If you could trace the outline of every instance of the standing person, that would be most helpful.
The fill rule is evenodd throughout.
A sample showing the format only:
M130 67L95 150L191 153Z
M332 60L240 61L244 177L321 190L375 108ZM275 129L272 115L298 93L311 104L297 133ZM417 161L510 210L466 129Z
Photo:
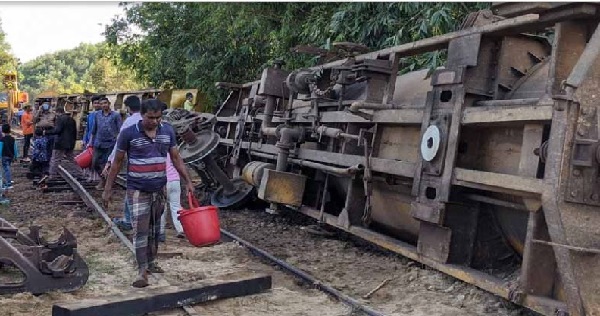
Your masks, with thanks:
M161 218L159 241L164 242L166 239L166 222L167 206L170 210L173 225L177 233L177 237L181 238L185 237L182 225L178 219L177 211L181 210L181 188L180 177L177 171L173 165L169 155L167 155L167 170L166 168L167 182L166 187L167 193L168 205L165 205L165 210Z
M20 101L18 105L19 109L16 113L15 118L16 116L15 122L14 122L16 126L20 126L21 118L24 112L23 104Z
M130 115L125 120L122 125L120 129L119 134L125 129L136 124L143 119L140 113L141 107L141 103L140 98L134 95L127 97L124 101L124 103L127 107ZM113 218L112 221L120 228L124 230L132 230L130 209L127 203L127 199L124 202L124 218ZM104 168L102 175L107 176L110 168L114 161L117 150L115 145L112 151Z
M148 285L148 273L161 273L162 269L156 264L155 260L158 247L158 236L160 232L160 220L164 205L164 187L167 182L166 171L167 153L171 157L173 165L179 174L185 181L188 193L193 194L193 185L178 151L174 129L170 124L161 123L162 113L162 102L155 99L143 101L141 110L142 120L135 125L127 128L120 134L114 164L110 169L104 192L102 196L104 204L109 205L112 192L112 185L127 153L128 164L127 181L127 200L132 212L133 236L133 245L135 249L138 274L132 286L137 287L144 287Z
M41 107L41 108L36 115L34 120L36 129L38 126L44 131L50 130L54 128L55 124L56 117L55 113L50 110L50 103L44 102ZM48 156L50 157L52 153L53 143L53 138L48 138L49 145L48 148L49 151Z
M82 141L83 148L91 147L92 143L91 138L91 130L94 125L95 121L95 116L97 112L101 110L99 100L102 97L98 96L93 96L91 99L91 108L88 109L88 114L86 120L86 126ZM84 169L84 175L87 175L87 182L97 181L98 175L92 167L88 169Z
M31 140L33 136L34 132L33 121L33 117L32 110L30 105L24 105L24 112L21 118L21 126L24 138L23 149L22 155L25 162L30 162L29 155L29 151Z
M186 99L184 103L184 109L189 111L193 111L193 106L192 102L193 98L193 94L191 92L187 92L189 93L186 93Z
M36 114L34 120L36 127L40 127L44 130L48 130L53 128L55 124L56 114L50 110L50 103L44 102L41 107Z
M73 150L75 146L77 131L75 120L72 118L70 113L65 113L64 108L62 107L57 107L56 112L59 115L56 120L56 125L54 129L46 132L46 135L54 135L54 145L50 163L49 174L50 178L57 177L58 175L57 171L58 165L61 159L66 156L68 160L74 160Z
M102 111L96 113L91 133L94 148L92 161L93 169L100 175L107 161L109 156L115 145L120 128L122 123L120 114L118 112L111 110L110 101L105 96L99 100L102 108ZM95 189L102 190L104 187L104 182L102 177L100 177L100 181Z
M99 99L100 99L100 96L93 96L91 99L92 104L92 108L90 109L89 110L86 120L86 127L84 135L82 140L83 142L83 146L84 148L91 144L90 139L91 141L91 130L94 125L95 121L95 116L97 112L101 110Z
M2 131L3 135L2 140L3 144L2 149L2 164L4 176L3 175L4 185L4 189L13 189L12 183L13 185L11 174L11 164L17 157L15 139L10 135L11 129L10 124L2 124Z
M44 131L40 128L35 128L35 135L32 144L32 162L30 166L30 172L34 178L36 175L44 176L48 175L50 157L48 154L48 137L43 135Z

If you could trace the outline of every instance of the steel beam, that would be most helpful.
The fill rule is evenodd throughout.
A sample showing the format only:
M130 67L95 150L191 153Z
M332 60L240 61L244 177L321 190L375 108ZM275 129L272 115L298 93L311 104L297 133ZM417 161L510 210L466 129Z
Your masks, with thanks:
M260 275L253 277L241 277L228 280L205 280L180 286L171 286L148 289L135 290L128 293L123 293L97 298L55 303L52 308L52 316L72 316L117 315L143 315L147 313L181 307L185 304L196 304L228 298L250 295L262 292L272 288L271 276L265 275Z
M553 110L551 105L544 105L540 106L532 105L524 105L522 106L514 106L498 107L494 106L476 107L469 107L464 110L461 123L464 125L471 124L506 123L521 123L525 121L551 121Z

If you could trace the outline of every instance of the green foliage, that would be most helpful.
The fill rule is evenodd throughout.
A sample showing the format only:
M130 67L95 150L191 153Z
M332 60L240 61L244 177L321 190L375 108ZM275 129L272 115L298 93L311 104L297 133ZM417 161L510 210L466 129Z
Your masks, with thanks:
M11 52L11 47L6 41L6 34L3 30L1 26L1 20L0 22L0 74L4 74L8 71L14 71L16 67L17 63L16 59L14 57Z
M86 90L92 92L106 92L120 90L130 90L142 88L142 86L131 69L119 63L111 49L105 43L93 44L82 43L75 48L42 55L22 65L19 70L22 77L20 84L20 89L29 92L33 97L43 91L50 90L60 93L81 93Z
M280 58L287 63L286 68L291 69L314 65L316 59L311 56L292 54L290 48L302 44L330 49L331 43L338 41L361 43L374 50L417 40L454 31L468 13L489 7L489 3L416 3L412 2L388 3L367 3L359 2L337 3L180 3L121 3L126 13L124 18L116 19L106 29L105 34L107 41L125 64L137 70L139 78L158 86L168 81L177 88L197 88L207 93L213 102L218 99L219 93L214 86L216 81L243 82L256 79L267 63ZM435 52L410 59L407 70L425 67L436 67L444 61L444 52Z

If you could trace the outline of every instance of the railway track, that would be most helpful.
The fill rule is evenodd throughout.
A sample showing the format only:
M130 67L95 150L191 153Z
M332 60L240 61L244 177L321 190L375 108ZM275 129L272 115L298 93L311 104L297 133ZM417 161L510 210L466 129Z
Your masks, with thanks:
M234 241L246 248L253 254L265 260L304 282L347 305L352 309L353 313L358 313L371 316L382 316L386 314L376 310L337 290L325 282L278 258L236 235L224 229L220 230L225 240ZM87 190L68 169L73 170L73 166L66 168L60 165L59 173L72 189L83 201L88 207L98 213L98 214L110 228L112 232L127 249L135 255L135 251L131 242L127 236L113 223L109 215ZM182 306L187 315L199 315L197 311L192 306ZM122 176L118 176L116 183L125 189L126 181ZM158 281L163 279L158 275L152 275Z
M484 315L492 313L498 315L535 315L529 311L462 282L427 268L422 265L396 255L340 232L335 232L336 238L327 238L310 234L303 228L315 222L300 214L292 213L278 217L250 210L221 211L222 233L224 239L234 240L252 253L268 263L292 275L306 285L316 288L347 305L360 314L373 315L402 315L420 311L434 315L454 314L477 315ZM123 244L130 245L129 241L114 224L85 188L81 186L73 179L70 184L80 196L90 196L90 204L95 203L99 212L114 234L118 236ZM122 177L117 177L117 184L124 186L126 180ZM67 169L62 169L61 174L68 177Z
M223 236L232 238L268 263L294 275L297 280L289 282L302 283L304 288L317 288L349 306L345 312L330 315L362 314L377 315L489 315L526 315L528 312L492 295L408 260L380 250L367 243L361 243L342 233L337 233L336 238L327 238L311 235L303 227L315 223L300 214L289 214L281 216L274 216L250 210L221 211ZM92 185L80 182L77 168L69 162L60 172L68 185L56 182L54 186L62 189L43 195L61 201L60 205L74 204L82 209L82 216L93 217L103 227L104 235L108 231L119 239L119 243L109 243L121 249L126 257L131 257L131 244L126 236L110 222L111 210L95 215L83 209L95 209L94 205L98 205L98 192L88 190ZM211 314L212 307L194 306L197 311L187 310L186 315ZM167 242L167 253L180 250L169 245L180 243L175 237ZM219 247L195 248L189 247L191 254ZM202 257L193 257L189 265L197 265ZM163 285L173 281L172 277L168 280L155 280ZM263 311L259 314L282 314L277 312ZM238 251L234 243L223 243L234 246L229 251ZM126 273L125 278L125 290L129 287ZM117 183L124 184L122 177ZM304 315L318 314L314 311ZM290 276L282 276L290 281ZM72 177L69 182L67 174ZM327 309L324 304L320 308ZM45 205L52 208L56 206Z

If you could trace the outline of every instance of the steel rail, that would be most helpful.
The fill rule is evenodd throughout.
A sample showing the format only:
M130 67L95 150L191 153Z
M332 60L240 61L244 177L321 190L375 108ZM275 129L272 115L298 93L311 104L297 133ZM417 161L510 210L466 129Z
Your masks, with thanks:
M355 299L344 294L330 286L318 280L311 275L268 253L236 235L222 228L220 230L222 234L231 239L236 241L248 249L256 256L266 259L282 268L289 273L311 284L321 291L348 305L354 309L359 310L368 315L373 316L381 316L386 315L367 306L362 304ZM119 185L124 186L126 185L126 179L118 174L115 182Z
M135 250L132 243L120 230L104 210L101 205L97 203L95 199L91 195L64 167L59 165L58 167L59 173L65 180L82 199L86 205L97 212L110 227L115 236L135 255ZM199 315L193 307L185 305L181 307L189 316ZM151 276L158 280L166 281L158 275L152 274ZM118 185L124 185L121 183L117 182Z
M82 199L87 206L92 209L96 211L110 227L112 231L115 235L131 252L135 254L135 250L132 243L119 229L116 224L112 221L108 215L104 210L101 205L96 202L96 201L91 195L78 180L74 178L64 167L59 165L58 168L59 173L65 180Z
M248 249L254 254L270 261L295 276L300 278L306 282L311 284L316 288L325 293L339 300L353 308L371 316L381 316L386 315L367 306L362 304L355 299L344 294L330 286L318 280L311 275L299 269L255 246L234 234L223 229L221 229L221 233L231 239L236 241Z

